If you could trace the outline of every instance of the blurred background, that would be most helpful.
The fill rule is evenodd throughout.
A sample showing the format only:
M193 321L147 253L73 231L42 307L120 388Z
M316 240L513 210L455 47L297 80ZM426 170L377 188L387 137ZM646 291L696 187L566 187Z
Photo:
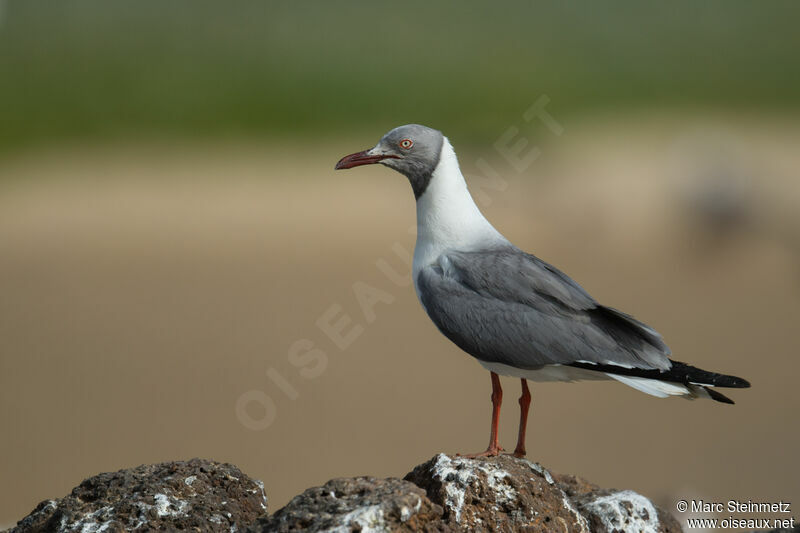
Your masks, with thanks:
M342 475L400 476L438 452L477 452L487 445L490 410L488 373L439 334L417 303L403 255L413 249L414 199L404 177L380 167L333 173L340 156L370 147L393 126L417 121L443 130L454 145L488 218L511 240L569 273L600 301L633 314L661 331L678 360L751 379L753 389L732 392L736 407L705 401L659 400L613 383L534 385L528 457L555 471L580 475L604 486L635 489L672 510L677 499L789 501L800 507L797 328L800 324L800 4L791 2L615 3L613 9L590 2L550 3L331 3L171 1L0 1L0 526L13 524L43 500L62 496L87 476L141 464L200 456L233 463L265 484L272 512L305 488ZM505 135L540 153L533 163L517 170L493 145ZM512 448L516 432L518 382L508 379L501 440ZM317 324L321 316L346 317L353 338L342 350ZM522 114L543 97L561 133ZM372 314L361 309L353 285L384 291ZM293 365L292 346L319 350L313 370ZM500 178L487 182L487 164Z

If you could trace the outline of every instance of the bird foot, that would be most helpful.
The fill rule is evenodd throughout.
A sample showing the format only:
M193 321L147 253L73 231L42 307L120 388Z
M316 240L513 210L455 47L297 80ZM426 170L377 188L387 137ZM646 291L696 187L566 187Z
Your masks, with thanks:
M516 449L513 453L509 454L517 458L524 458L526 455L526 451L523 449Z
M499 455L505 450L499 446L490 446L484 452L469 454L457 454L458 457L462 457L466 458L471 459L482 457L494 457Z

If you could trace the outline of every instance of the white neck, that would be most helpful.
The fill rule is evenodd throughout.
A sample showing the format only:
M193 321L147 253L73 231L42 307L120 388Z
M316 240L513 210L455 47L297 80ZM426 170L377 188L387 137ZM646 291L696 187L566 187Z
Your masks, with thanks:
M508 242L485 218L475 203L469 192L454 151L447 138L444 138L439 161L425 191L417 200L417 238L413 266L413 276L415 283L419 270L435 262L442 253L448 250L468 251L484 248L495 244Z

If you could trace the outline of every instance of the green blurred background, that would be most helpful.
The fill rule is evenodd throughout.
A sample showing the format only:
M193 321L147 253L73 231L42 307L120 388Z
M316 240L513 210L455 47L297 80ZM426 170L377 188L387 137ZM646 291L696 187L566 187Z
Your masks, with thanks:
M161 136L202 137L265 135L328 136L367 127L377 127L424 119L451 134L481 140L487 131L498 131L537 93L557 94L561 115L614 108L710 108L729 111L796 111L800 101L800 32L795 31L800 12L797 2L771 2L768 6L742 1L646 3L630 1L610 5L587 2L432 3L413 0L401 3L348 2L344 3L242 2L179 1L159 2L77 1L54 2L4 0L0 29L0 146L3 150L53 141Z
M381 167L334 173L332 167L342 155L369 147L389 128L415 121L444 130L455 147L474 190L485 160L506 181L504 190L484 189L486 215L512 241L571 274L599 300L633 314L661 331L678 360L749 378L754 388L731 393L738 405L655 399L619 385L599 383L535 385L528 444L531 458L556 471L581 475L604 486L636 489L670 510L678 499L788 501L800 505L796 329L800 318L800 6L797 2L595 2L509 3L361 2L60 1L0 0L0 526L13 524L43 499L61 497L88 475L135 465L198 456L230 461L264 482L273 512L305 488L339 475L399 476L439 452L472 452L485 447L490 411L488 374L434 330L409 287L390 283L375 266L380 259L403 271L393 245L412 250L413 198L403 178ZM354 345L340 351L314 323L331 305L339 305L364 331ZM261 432L248 429L236 412L237 400L253 389L269 396L278 407L275 422ZM534 164L519 173L492 146L511 127L542 152ZM298 339L309 339L328 354L328 368L314 380L304 377L286 356ZM361 280L391 293L393 300L369 322L354 299L352 285ZM515 442L517 383L504 379L508 395L500 432L506 448ZM542 94L563 135L521 116ZM268 375L277 371L298 393L290 398Z

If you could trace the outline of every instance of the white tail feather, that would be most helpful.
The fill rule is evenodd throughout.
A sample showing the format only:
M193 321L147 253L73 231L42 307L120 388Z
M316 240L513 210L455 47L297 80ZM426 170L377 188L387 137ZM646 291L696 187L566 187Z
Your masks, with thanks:
M608 376L622 383L645 393L661 398L665 398L671 396L679 396L692 395L692 393L685 385L661 381L653 379L638 377L617 375L611 373L607 373Z

